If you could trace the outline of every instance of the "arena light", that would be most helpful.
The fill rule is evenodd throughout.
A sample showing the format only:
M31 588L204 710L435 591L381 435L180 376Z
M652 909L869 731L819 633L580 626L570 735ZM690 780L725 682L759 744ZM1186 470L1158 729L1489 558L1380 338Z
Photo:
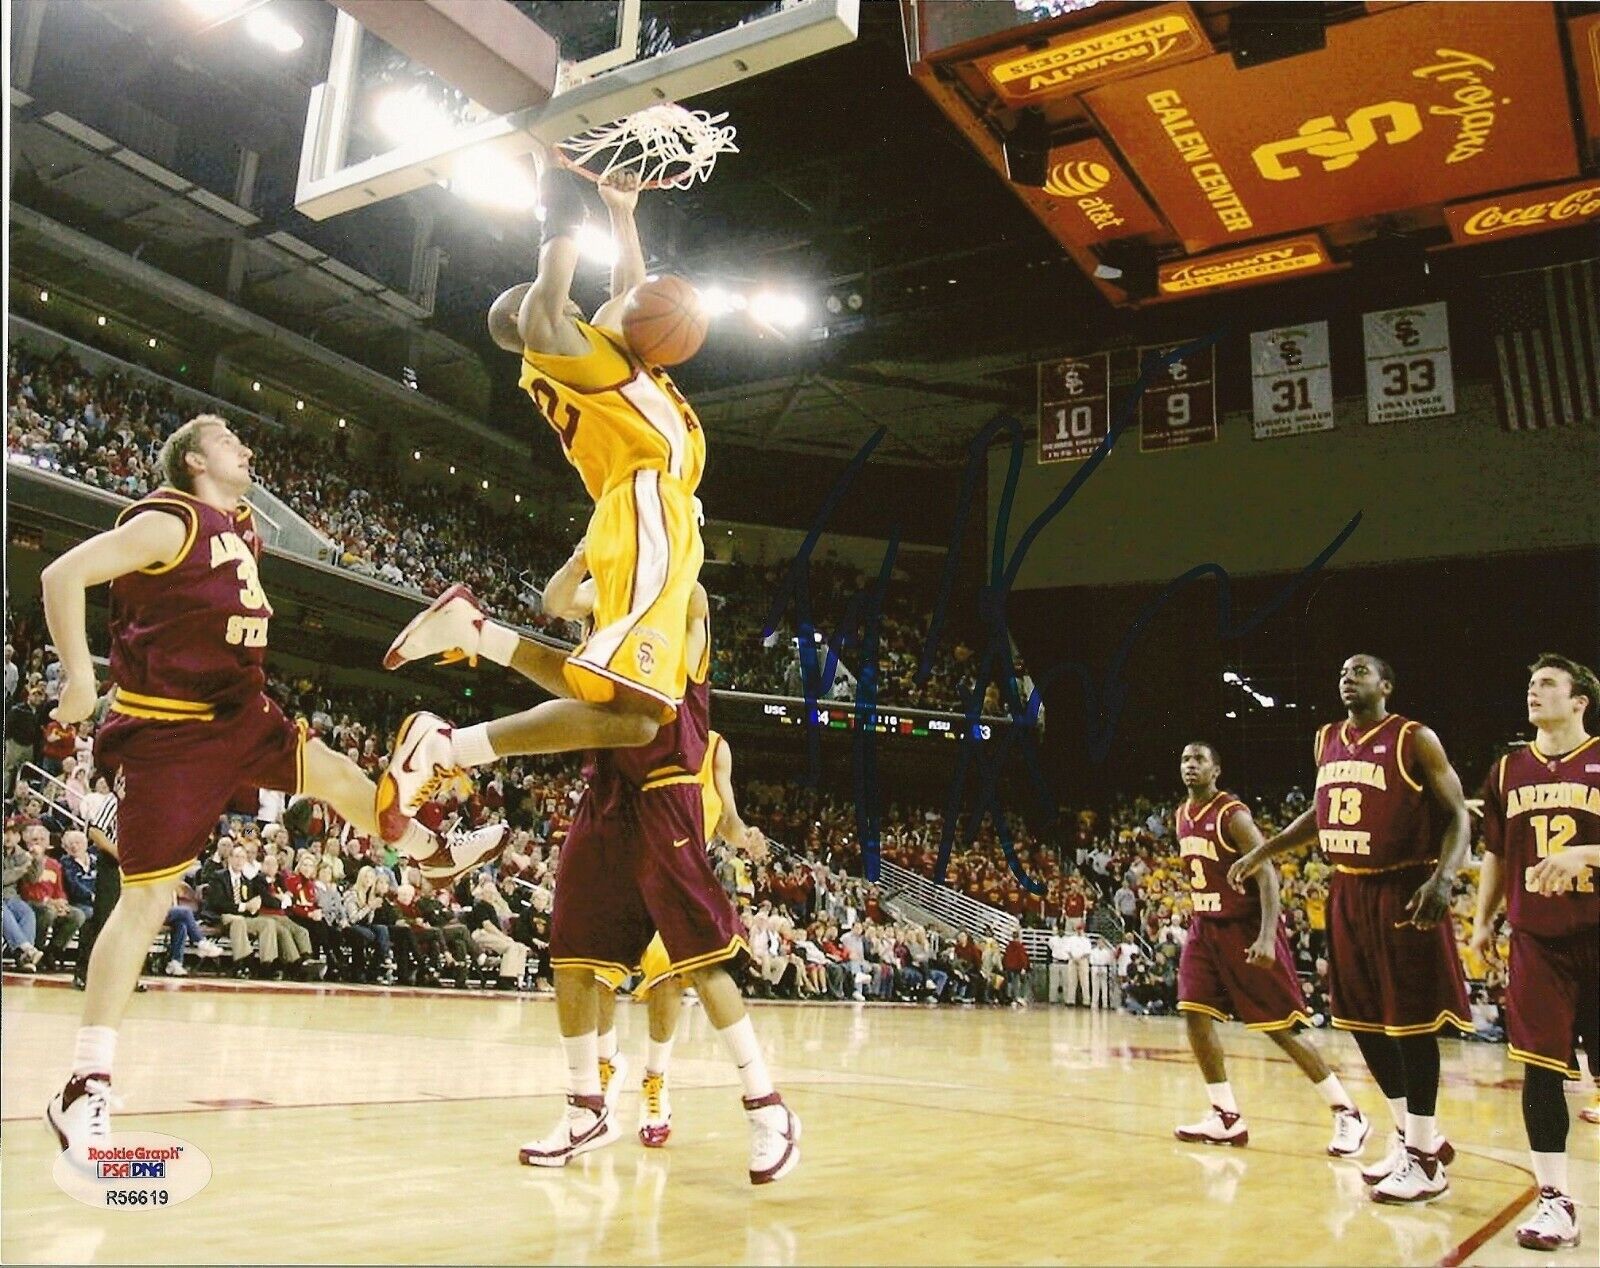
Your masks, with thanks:
M394 144L401 144L449 131L453 125L449 115L419 87L395 88L379 96L373 106L373 121L384 136Z
M337 421L337 426L341 429L347 428L347 422L344 417L340 417Z
M262 383L258 380L252 381L252 390L259 393L262 389Z
M187 7L201 17L217 22L232 18L249 4L251 0L184 0Z
M522 497L520 493L514 495L514 502L519 505L520 505L522 501Z
M421 460L422 456L422 452L419 450L413 450L413 460Z
M152 336L147 341L148 347L155 348L158 346L158 342L157 338Z
M97 316L97 326L103 327L107 325L107 318L103 315Z
M258 8L249 15L245 24L247 33L254 39L281 54L288 55L302 47L304 40L297 30L277 14L266 8Z
M305 407L305 403L303 399L296 399L296 411L303 411Z
M609 232L592 223L584 223L578 230L575 239L582 257L591 262L609 267L615 264L618 257L618 249Z
M42 302L48 302L50 297L48 290L42 290L39 291L39 300Z
M454 475L457 473L457 468L455 464L450 464L448 468L449 474Z
M481 488L484 490L488 490L490 486L489 482L486 478L481 481Z
M708 317L718 317L745 309L749 303L744 294L713 284L699 289L701 307Z
M458 197L488 209L524 212L538 206L537 178L526 163L507 155L469 153L458 158L446 187Z
M757 320L780 329L794 329L803 324L807 316L807 307L804 300L795 294L770 291L761 291L751 299L749 305L751 313Z

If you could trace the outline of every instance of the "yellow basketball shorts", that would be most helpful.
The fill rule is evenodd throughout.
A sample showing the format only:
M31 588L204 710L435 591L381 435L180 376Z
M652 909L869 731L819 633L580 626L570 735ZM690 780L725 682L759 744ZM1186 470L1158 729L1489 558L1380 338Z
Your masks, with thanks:
M614 699L619 688L634 690L660 703L660 721L671 721L683 699L687 680L686 648L688 608L705 554L691 487L660 470L640 470L602 496L590 521L585 552L596 590L592 633L566 662L565 678L577 698L600 703Z

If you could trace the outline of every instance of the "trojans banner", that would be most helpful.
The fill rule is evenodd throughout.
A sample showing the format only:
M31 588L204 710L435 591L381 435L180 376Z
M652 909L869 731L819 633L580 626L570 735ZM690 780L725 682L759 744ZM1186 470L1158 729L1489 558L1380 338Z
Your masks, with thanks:
M1190 252L1431 202L1448 202L1501 189L1571 179L1579 172L1565 83L1552 69L1563 64L1554 6L1542 3L1451 5L1448 25L1435 5L1410 5L1328 28L1325 49L1240 72L1228 55L1215 55L1097 88L1083 99Z
M1321 272L1336 267L1317 234L1309 234L1268 243L1216 252L1184 261L1163 265L1158 268L1158 286L1164 295L1178 296L1256 284L1287 276Z
M1446 303L1439 302L1363 314L1369 424L1452 415L1456 412Z
M1252 333L1250 337L1253 410L1253 436L1257 440L1333 429L1335 424L1327 321L1317 321Z
M1038 462L1042 464L1086 459L1109 434L1109 353L1103 353L1039 363Z

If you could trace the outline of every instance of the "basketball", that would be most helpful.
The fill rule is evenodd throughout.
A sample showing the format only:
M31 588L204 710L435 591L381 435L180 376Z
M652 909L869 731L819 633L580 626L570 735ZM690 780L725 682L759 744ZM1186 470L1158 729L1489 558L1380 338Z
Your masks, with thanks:
M696 354L704 342L709 320L695 288L682 278L669 275L646 281L634 289L625 308L622 320L623 334L631 350L646 363L667 366L681 364Z

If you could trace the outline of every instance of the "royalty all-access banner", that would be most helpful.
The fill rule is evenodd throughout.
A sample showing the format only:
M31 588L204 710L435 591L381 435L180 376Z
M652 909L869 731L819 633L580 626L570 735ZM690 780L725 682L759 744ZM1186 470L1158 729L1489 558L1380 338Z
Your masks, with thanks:
M1363 314L1363 323L1369 424L1452 415L1456 411L1446 303L1438 302Z
M1334 428L1333 395L1327 321L1318 321L1255 332L1250 335L1254 439L1265 439L1328 430Z

